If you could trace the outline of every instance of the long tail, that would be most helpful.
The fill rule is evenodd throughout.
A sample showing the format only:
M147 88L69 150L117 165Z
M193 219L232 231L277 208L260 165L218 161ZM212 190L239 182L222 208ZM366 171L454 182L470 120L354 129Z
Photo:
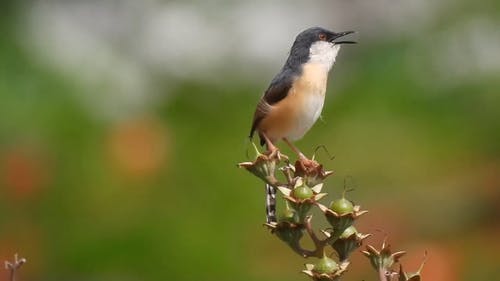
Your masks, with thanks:
M266 191L266 217L267 223L277 222L276 221L276 191L275 187L272 186L268 184L265 185Z

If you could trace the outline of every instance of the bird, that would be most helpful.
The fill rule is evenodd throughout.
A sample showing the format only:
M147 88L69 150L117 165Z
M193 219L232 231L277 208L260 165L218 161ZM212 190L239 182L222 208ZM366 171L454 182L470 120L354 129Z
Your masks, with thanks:
M354 32L354 31L335 32L321 27L312 27L302 31L296 36L284 65L271 81L269 86L260 99L255 110L251 127L249 138L253 139L254 133L258 133L261 145L266 145L269 154L279 152L275 144L282 139L298 156L301 161L309 161L305 155L291 142L301 139L315 123L320 116L323 108L329 72L333 65L342 44L354 44L356 41L338 41L338 39ZM276 222L276 188L266 183L266 217L268 223Z

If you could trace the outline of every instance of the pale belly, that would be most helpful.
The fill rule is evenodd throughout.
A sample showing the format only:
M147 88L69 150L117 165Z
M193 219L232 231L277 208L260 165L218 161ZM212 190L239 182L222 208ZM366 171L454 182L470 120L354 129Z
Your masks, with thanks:
M303 99L302 109L297 110L296 115L291 117L295 119L286 137L287 138L292 141L300 139L308 132L318 119L320 117L324 103L324 95L313 94Z
M298 92L293 93L283 101L272 107L268 115L261 123L259 130L263 132L274 142L284 138L286 138L292 141L300 139L309 131L321 114L325 98L324 93L320 92Z
M311 128L320 116L324 103L327 79L328 70L321 65L315 64L304 65L302 76L296 80L287 97L281 101L274 105L270 106L268 114L261 122L258 128L259 131L265 133L268 138L274 142L286 138L292 141L302 138Z

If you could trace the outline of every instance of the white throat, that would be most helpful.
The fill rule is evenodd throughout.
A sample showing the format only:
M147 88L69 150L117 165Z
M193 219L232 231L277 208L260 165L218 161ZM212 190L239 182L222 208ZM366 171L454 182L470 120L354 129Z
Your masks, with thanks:
M317 63L325 66L328 72L333 65L336 57L340 48L340 45L336 45L330 42L324 41L317 41L312 44L309 50L310 51L309 62L313 63Z

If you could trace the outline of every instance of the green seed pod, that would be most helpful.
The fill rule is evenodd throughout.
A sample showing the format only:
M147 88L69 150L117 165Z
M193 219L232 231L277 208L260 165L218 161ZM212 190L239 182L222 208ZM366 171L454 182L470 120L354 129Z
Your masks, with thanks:
M303 186L299 186L294 189L293 190L291 194L292 197L301 200L310 199L314 194L312 190L312 189L305 185L301 185Z
M313 271L314 272L322 274L322 273L329 274L333 273L338 270L339 270L339 265L332 259L324 255L314 266Z
M303 235L303 227L299 225L291 224L287 222L281 222L273 231L273 233L277 235L278 239L279 238L286 243L293 247L294 247L299 244L299 242Z
M296 223L298 219L295 211L289 208L286 208L279 216L279 221L282 222Z
M352 234L356 234L357 232L356 228L353 226L349 226L351 227L346 228L342 234L341 234L339 238L341 239L345 239L349 238Z
M361 246L363 240L371 235L365 235L358 233L354 226L348 226L343 232L331 245L336 251L340 261L344 261L348 259L349 255L355 250Z
M348 200L343 197L339 199L332 201L331 206L330 204L330 209L340 215L343 215L348 213L352 213L354 210L354 206L351 201Z
M355 216L355 209L353 203L343 197L333 201L330 205L329 213L325 213L326 217L328 221L332 226L334 230L333 236L338 238L343 234L345 230L353 224Z

